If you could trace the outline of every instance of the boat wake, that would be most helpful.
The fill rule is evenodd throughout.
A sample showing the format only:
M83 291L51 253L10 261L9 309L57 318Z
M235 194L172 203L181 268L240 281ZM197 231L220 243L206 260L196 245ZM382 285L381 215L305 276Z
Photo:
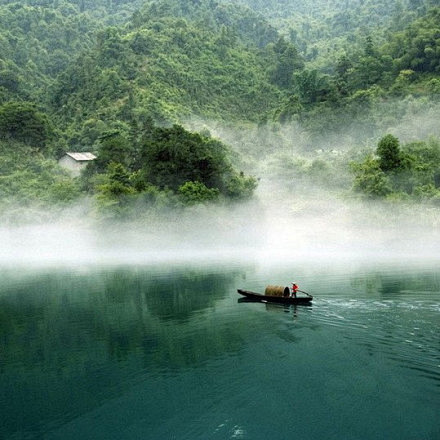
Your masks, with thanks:
M322 329L332 329L339 338L350 340L366 350L372 355L381 356L399 367L416 371L425 378L434 381L436 387L440 387L440 353L438 349L438 335L440 331L438 316L440 305L431 301L420 300L411 302L399 300L385 300L381 301L334 299L320 300L316 298L315 305L307 317Z

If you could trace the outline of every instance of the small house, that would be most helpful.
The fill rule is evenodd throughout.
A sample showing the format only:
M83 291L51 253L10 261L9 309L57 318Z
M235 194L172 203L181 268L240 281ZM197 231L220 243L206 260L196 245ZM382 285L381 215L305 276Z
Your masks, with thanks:
M60 158L58 162L60 166L66 169L75 177L79 176L82 169L85 168L88 163L96 159L95 155L89 152L67 152L64 156Z

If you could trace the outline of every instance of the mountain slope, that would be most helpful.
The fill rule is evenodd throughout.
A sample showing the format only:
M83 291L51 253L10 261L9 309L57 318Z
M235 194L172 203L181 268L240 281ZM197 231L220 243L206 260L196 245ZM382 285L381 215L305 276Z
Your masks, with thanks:
M291 44L270 43L262 49L245 43L231 28L224 25L206 26L196 21L160 15L140 14L125 28L109 28L98 33L96 46L83 54L60 75L51 93L51 104L60 123L83 122L93 118L96 122L121 120L130 123L148 116L157 121L176 121L183 117L193 115L209 118L257 121L261 116L271 112L278 104L281 93L277 83L282 69L289 69L284 73L291 76L295 69L301 70L303 63ZM292 56L287 63L283 58L288 50Z

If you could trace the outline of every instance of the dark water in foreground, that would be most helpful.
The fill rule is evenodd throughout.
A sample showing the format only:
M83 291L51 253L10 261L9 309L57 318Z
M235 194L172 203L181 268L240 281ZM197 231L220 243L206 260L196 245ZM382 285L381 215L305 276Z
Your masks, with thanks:
M1 271L0 286L0 439L254 439L429 439L440 440L440 270L429 267L395 267L335 269L294 267L270 269L259 266L200 267L164 266L158 267L114 268L69 271L55 270L16 273L6 270ZM286 283L298 281L301 288L314 292L316 299L311 307L290 307L238 302L237 287L261 291L266 284Z

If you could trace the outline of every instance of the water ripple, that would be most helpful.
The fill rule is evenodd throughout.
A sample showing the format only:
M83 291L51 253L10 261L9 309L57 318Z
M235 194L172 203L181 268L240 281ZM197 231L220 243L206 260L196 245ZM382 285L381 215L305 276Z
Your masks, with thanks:
M431 301L368 300L364 299L349 300L341 298L322 301L316 302L313 311L313 320L322 326L330 328L341 333L342 338L351 340L368 350L372 354L376 354L382 356L402 368L410 369L419 373L421 377L434 381L436 386L440 386L440 349L438 336L440 329L438 315L440 305Z

